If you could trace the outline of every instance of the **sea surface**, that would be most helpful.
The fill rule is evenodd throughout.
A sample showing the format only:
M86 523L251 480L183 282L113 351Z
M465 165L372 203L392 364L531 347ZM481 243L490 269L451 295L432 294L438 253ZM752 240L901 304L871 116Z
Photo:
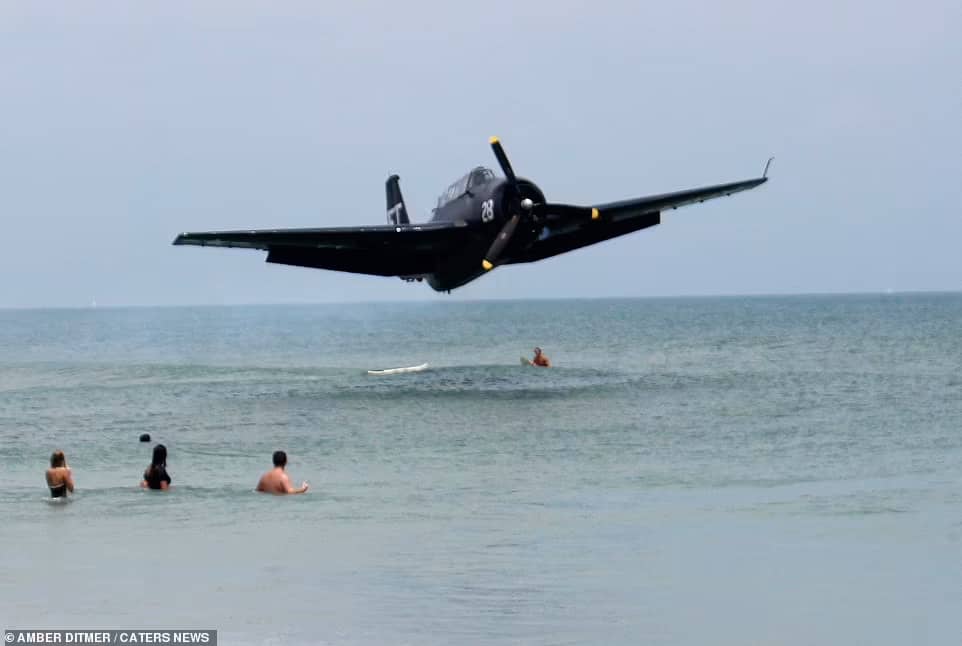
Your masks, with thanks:
M877 295L343 305L0 311L0 628L214 628L223 644L845 644L962 644L962 294L881 294ZM311 483L305 496L273 497L251 491L277 448L287 451L292 481ZM78 489L69 505L49 503L43 475L53 449L66 451ZM166 444L173 488L164 494L137 487L155 441ZM519 365L534 345L541 345L556 367L546 370ZM420 373L370 377L365 371L427 363Z

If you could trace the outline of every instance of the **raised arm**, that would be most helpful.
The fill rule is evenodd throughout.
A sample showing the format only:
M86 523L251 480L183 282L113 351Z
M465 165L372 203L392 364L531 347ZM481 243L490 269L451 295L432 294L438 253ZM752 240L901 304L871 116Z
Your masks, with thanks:
M290 479L287 473L285 472L282 477L283 480L282 483L286 493L291 494L300 494L304 493L309 490L309 485L306 481L302 482L301 488L296 489L291 485Z

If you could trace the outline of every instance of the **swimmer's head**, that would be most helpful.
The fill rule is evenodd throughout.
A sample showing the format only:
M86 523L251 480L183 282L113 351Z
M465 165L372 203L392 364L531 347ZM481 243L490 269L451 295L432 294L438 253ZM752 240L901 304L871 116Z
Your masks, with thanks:
M58 450L53 452L50 459L50 463L52 468L56 468L65 466L65 455L62 450Z
M145 433L140 435L139 440L141 442L150 442L150 435L147 433Z
M272 458L274 467L285 467L287 462L287 457L285 452L279 450L274 452Z
M166 466L167 448L162 444L158 444L153 448L152 462L152 466Z
M540 355L542 353L542 349L539 347L535 347L534 350L534 352L536 355Z

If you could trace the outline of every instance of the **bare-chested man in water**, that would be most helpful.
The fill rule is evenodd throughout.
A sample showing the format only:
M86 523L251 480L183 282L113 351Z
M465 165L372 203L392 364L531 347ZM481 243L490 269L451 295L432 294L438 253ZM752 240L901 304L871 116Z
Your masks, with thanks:
M287 459L285 451L275 451L273 455L273 462L274 468L263 475L258 482L256 490L259 492L265 492L275 494L299 494L304 493L308 490L309 486L307 482L303 482L300 488L296 489L292 486L288 475L285 470Z
M551 367L551 363L547 356L545 355L540 347L534 347L534 358L528 361L529 365L540 367Z

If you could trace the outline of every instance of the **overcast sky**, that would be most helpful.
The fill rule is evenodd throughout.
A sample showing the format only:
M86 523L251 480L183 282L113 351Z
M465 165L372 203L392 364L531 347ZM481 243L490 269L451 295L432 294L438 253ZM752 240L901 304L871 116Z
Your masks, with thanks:
M959 0L759 1L618 2L558 0L472 2L0 2L0 307L248 303L925 290L959 290L962 282L962 4ZM395 279L268 265L263 252L170 246L177 232L216 229L384 224L384 179L398 172L412 220L425 220L440 190L475 164L497 166L486 141L499 134L517 172L536 181L552 201L601 202L758 176L768 156L775 155L769 184L748 193L667 213L658 227L531 265L502 267L448 296Z

